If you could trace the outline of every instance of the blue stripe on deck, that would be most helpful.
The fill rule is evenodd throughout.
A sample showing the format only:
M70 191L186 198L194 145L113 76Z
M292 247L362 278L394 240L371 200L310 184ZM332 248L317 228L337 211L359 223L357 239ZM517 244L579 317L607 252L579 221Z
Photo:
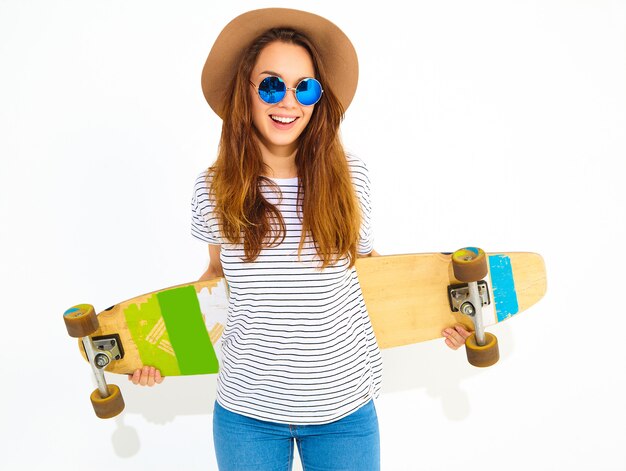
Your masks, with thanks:
M490 271L493 294L498 321L498 323L518 313L519 309L511 265L510 258L505 255L489 255L489 261Z

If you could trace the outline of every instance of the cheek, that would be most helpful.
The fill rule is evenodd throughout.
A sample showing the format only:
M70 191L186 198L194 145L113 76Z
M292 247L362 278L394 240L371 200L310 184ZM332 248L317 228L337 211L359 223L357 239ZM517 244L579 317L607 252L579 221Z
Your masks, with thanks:
M265 108L261 102L259 98L255 90L255 92L250 94L250 105L253 119L255 120L264 113Z
M259 126L263 121L265 117L265 109L253 100L252 103L251 109L252 113L252 120L254 125L258 128Z
M303 118L305 126L308 125L312 117L314 109L314 107L310 108L312 109L305 109L303 114Z

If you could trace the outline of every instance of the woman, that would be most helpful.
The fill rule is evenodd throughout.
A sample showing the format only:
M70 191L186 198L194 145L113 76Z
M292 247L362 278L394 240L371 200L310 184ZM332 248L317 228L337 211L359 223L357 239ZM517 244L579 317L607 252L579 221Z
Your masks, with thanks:
M379 430L373 399L379 395L383 364L360 289L354 264L357 257L375 256L370 227L370 189L367 168L359 158L346 154L339 139L339 125L357 87L358 65L355 50L343 32L328 20L300 10L266 9L248 12L236 18L220 33L203 69L203 92L213 110L224 120L217 161L196 180L192 205L192 234L209 244L210 264L202 279L225 276L230 288L228 322L222 338L222 361L218 381L213 430L217 460L221 470L291 470L294 440L298 447L304 469L352 469L362 471L379 469ZM152 385L162 380L158 371L146 367L130 377L134 383ZM460 327L448 330L446 343L456 350L469 334Z

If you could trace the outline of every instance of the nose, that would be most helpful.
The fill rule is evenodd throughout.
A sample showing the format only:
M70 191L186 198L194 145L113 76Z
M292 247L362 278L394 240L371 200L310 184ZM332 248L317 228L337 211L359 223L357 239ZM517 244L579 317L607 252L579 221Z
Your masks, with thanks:
M286 93L283 99L282 101L281 99L280 105L287 108L292 108L298 106L299 104L295 96L296 89L294 88L287 88Z

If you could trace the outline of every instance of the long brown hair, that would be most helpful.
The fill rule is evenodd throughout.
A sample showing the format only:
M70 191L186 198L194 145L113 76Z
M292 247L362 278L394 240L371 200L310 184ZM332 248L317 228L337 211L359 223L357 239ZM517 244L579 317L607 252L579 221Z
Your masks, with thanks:
M266 169L255 135L252 119L252 109L249 78L258 56L264 47L275 41L295 44L304 47L311 56L318 80L323 84L324 92L322 99L316 104L309 123L300 136L295 159L299 178L298 201L302 206L302 234L298 251L299 256L308 237L313 242L323 268L336 263L344 256L348 256L350 268L355 264L361 218L360 207L352 181L346 155L340 140L339 127L344 115L343 108L334 93L320 57L313 45L305 36L291 29L281 28L270 30L256 39L248 49L243 52L237 73L227 93L222 131L217 160L209 169L210 187L215 203L215 210L223 235L230 243L239 244L243 241L246 263L255 260L264 246L279 245L285 238L286 228L280 211L263 197L259 187L262 182L278 190L278 185L262 175Z

